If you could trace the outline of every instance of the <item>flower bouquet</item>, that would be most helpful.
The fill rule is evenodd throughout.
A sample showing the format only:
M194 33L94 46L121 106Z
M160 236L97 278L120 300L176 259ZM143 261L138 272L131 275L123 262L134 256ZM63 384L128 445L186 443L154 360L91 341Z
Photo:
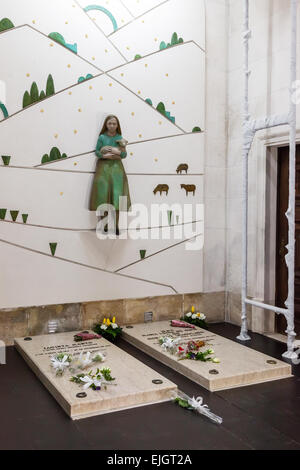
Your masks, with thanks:
M214 422L218 424L222 424L223 420L222 418L212 413L206 404L203 404L203 398L199 396L200 397L194 398L196 397L190 397L183 392L179 391L173 398L175 403L179 405L180 407L197 412L197 413L205 416Z
M111 384L116 379L111 376L111 370L108 368L99 369L99 367L94 375L92 370L87 374L82 373L71 377L70 381L78 384L83 386L84 391L89 388L93 389L95 391L100 391L103 387L106 391L106 386Z
M204 313L195 313L195 307L193 306L190 312L187 313L180 319L186 322L204 329L208 329L208 326L206 322L206 317Z
M62 376L67 368L69 368L72 361L72 356L69 355L64 353L60 353L56 355L51 357L51 365L54 369L56 373L56 376Z
M105 355L100 352L95 353L93 357L90 352L81 352L79 356L74 358L70 366L70 373L74 373L79 370L83 370L95 363L100 363L104 362L106 358Z
M180 337L175 339L168 337L162 337L159 339L159 343L164 351L166 351L172 354L176 354L178 351L178 343L179 343L181 339Z
M122 328L116 323L116 319L114 315L112 321L108 318L104 318L103 323L101 324L96 324L93 330L96 333L103 336L103 337L109 341L114 342L121 336L122 332Z
M210 357L214 354L214 350L210 349L208 349L203 351L199 350L205 346L205 342L201 341L197 342L193 341L190 341L185 349L179 346L179 348L178 355L180 360L186 359L190 359L203 362L208 362L210 361L214 363L220 363L220 360L218 358Z
M162 337L159 339L159 343L164 351L177 356L179 360L189 359L203 362L207 362L220 363L220 359L211 356L214 354L214 350L210 349L204 350L200 350L207 345L204 341L189 341L185 347L178 344L181 340L181 338L176 338L176 339L168 337Z

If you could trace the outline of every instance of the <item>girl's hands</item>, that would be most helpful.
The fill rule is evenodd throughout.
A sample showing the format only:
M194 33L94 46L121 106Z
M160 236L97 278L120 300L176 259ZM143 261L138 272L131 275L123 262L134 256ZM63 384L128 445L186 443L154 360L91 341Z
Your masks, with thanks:
M106 146L101 149L101 153L102 153L104 159L112 159L112 160L116 159L120 159L121 152L122 151L114 147Z
M122 151L117 148L113 147L111 151L111 153L116 154L114 155L120 156L121 152Z

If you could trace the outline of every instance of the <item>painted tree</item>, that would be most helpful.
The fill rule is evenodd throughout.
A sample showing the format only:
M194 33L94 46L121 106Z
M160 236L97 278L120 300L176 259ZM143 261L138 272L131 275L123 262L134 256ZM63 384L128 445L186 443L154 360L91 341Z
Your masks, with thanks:
M60 33L56 32L51 32L53 33L50 33L48 37L61 44L64 46L66 45L65 39L64 38Z
M171 45L175 45L178 44L178 36L176 32L174 32L171 39Z
M46 95L47 97L52 95L55 94L55 90L53 78L51 74L50 73L47 80L46 91Z
M38 87L36 83L37 82L33 82L31 87L30 94L31 99L31 103L34 103L39 101L39 92Z
M160 102L157 106L157 108L156 108L161 114L165 115L166 110L165 107L164 103L162 102Z
M8 29L14 28L14 24L7 18L3 18L0 22L0 32L3 31L7 30Z
M46 163L50 161L49 156L50 155L46 154L42 157L41 163L43 164Z
M31 103L31 99L30 95L27 90L24 94L23 99L23 108L24 108L30 105Z
M47 97L46 96L46 95L44 91L42 90L39 97L39 100L41 100Z
M5 119L9 116L8 111L5 105L0 101L0 109L2 112Z
M53 147L50 152L50 161L52 161L57 160L61 158L61 154L58 148L57 147Z

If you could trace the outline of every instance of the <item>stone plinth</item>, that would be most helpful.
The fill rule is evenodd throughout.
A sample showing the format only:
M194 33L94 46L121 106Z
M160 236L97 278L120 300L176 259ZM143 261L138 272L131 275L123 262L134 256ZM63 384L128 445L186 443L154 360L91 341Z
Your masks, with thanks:
M190 329L171 327L169 321L160 321L162 322L145 323L132 326L123 330L125 340L175 370L202 386L211 391L221 390L291 377L291 369L290 365L242 345L200 328ZM214 356L220 359L221 363L204 362L187 359L179 361L177 356L163 350L159 342L159 337L166 336L174 338L181 337L180 345L185 345L191 340L205 341L206 345L200 350L214 349Z
M73 419L78 419L124 409L170 400L173 392L177 390L177 386L119 348L103 338L77 343L73 339L76 332L37 336L27 340L23 338L15 339L15 346L33 371L66 412ZM81 351L94 353L99 352L103 353L107 356L105 362L93 365L84 371L88 373L91 369L96 372L96 368L109 367L112 372L112 376L116 378L115 385L108 385L106 391L103 387L100 391L95 391L90 388L84 391L80 385L70 382L71 373L67 369L62 376L56 376L55 372L51 365L50 356L60 352L69 354L76 357ZM80 398L76 395L86 392L86 397ZM155 384L152 380L160 382Z

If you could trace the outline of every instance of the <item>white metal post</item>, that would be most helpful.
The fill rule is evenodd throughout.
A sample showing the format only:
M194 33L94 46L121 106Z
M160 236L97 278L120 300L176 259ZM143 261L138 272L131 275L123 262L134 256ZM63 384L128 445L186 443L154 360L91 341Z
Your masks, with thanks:
M243 128L243 190L243 219L242 242L242 304L241 327L241 331L238 339L243 341L250 340L248 333L247 320L247 306L245 301L247 294L247 283L248 277L247 273L248 245L248 159L251 143L249 146L246 132L247 134L247 125L250 119L249 110L249 77L250 73L249 68L249 40L251 36L251 32L249 29L249 0L244 0L245 15L243 39L244 39L244 105Z
M248 334L247 321L247 304L253 305L273 311L278 314L283 314L287 321L287 350L282 356L292 359L298 357L294 350L294 339L296 335L294 329L294 300L295 278L295 213L296 155L296 103L293 99L293 86L296 80L297 27L297 0L290 0L291 14L291 50L290 81L290 109L288 115L281 115L267 116L261 119L251 121L249 114L249 40L251 36L251 32L249 29L249 0L244 0L245 10L244 37L244 68L245 87L244 100L243 139L243 221L242 244L242 298L241 331L238 339L244 341L251 339ZM285 303L286 309L279 308L251 300L247 298L247 286L248 275L247 271L248 259L248 159L251 146L256 132L265 129L287 124L290 126L290 148L289 171L289 206L286 215L288 222L289 229L288 238L288 252L285 258L288 269L288 297Z
M288 297L285 303L287 310L286 318L287 322L287 328L286 332L288 336L287 347L287 352L282 355L290 359L298 356L294 352L294 339L296 335L294 329L294 308L295 286L295 198L296 176L296 103L293 99L293 85L296 80L296 62L297 40L297 0L291 0L291 53L290 76L290 113L289 117L290 131L289 173L289 206L286 215L288 222L289 229L288 238L288 252L285 258L288 269Z

